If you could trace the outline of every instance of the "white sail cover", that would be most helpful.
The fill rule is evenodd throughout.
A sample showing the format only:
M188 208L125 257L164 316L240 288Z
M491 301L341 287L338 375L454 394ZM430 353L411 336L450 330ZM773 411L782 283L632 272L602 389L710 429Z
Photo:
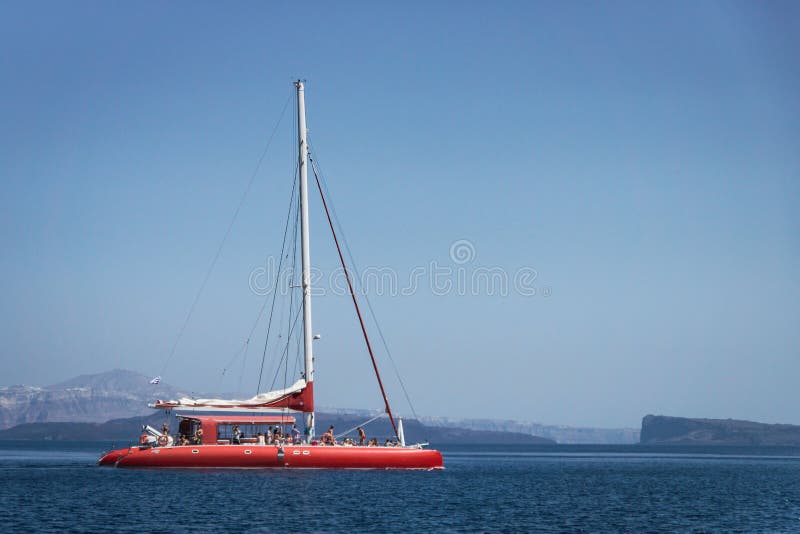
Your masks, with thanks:
M216 408L229 409L256 409L263 408L274 402L300 392L307 386L306 380L301 378L288 388L259 394L249 399L243 400L205 398L193 399L195 398L184 397L177 400L173 400L165 401L161 400L157 401L153 407L160 408L195 408L212 409Z

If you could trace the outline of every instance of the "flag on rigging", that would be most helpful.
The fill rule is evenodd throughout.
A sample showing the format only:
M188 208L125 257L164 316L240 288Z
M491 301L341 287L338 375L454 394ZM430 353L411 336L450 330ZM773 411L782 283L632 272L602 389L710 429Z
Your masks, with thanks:
M161 377L159 376L157 376L151 380L150 381L149 383L152 384L156 385L160 383L161 379Z

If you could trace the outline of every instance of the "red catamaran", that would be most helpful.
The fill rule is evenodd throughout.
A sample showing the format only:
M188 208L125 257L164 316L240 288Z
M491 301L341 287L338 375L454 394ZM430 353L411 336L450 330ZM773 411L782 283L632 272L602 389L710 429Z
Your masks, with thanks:
M307 139L303 82L297 80L296 85L297 105L299 198L302 277L302 337L304 372L301 378L288 388L258 394L250 399L244 400L182 398L177 400L160 400L151 406L156 409L173 410L180 419L180 435L194 437L194 443L181 443L151 427L144 428L139 445L111 451L103 455L97 462L101 465L123 467L175 468L355 468L386 469L438 469L444 467L440 451L424 448L424 444L406 445L401 420L396 420L391 410L350 278L316 169L314 174L366 344L396 441L396 446L373 446L348 443L329 445L316 440L314 424L314 377L313 338L311 323L311 297L307 174L309 159ZM284 430L275 437L271 435L243 438L238 434L240 427L259 429L273 426ZM283 436L286 429L296 423L291 413L304 414L304 435Z

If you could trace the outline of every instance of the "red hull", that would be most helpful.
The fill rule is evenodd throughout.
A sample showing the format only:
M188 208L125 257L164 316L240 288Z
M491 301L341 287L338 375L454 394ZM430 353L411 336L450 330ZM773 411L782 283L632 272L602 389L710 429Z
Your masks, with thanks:
M275 446L253 445L201 445L154 448L135 447L115 450L106 454L99 460L98 464L120 467L167 468L305 468L403 469L443 469L443 461L440 451L412 448L376 447L284 446L282 450Z

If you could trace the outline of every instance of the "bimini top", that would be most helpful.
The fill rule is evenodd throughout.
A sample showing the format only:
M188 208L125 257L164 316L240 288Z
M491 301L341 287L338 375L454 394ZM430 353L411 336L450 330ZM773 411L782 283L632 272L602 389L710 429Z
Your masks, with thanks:
M274 415L264 416L233 415L227 416L202 416L177 414L176 416L183 419L189 419L198 421L202 424L209 423L213 423L217 425L227 425L232 424L241 425L245 425L249 424L254 425L284 424L295 424L295 418L291 416L278 414Z

